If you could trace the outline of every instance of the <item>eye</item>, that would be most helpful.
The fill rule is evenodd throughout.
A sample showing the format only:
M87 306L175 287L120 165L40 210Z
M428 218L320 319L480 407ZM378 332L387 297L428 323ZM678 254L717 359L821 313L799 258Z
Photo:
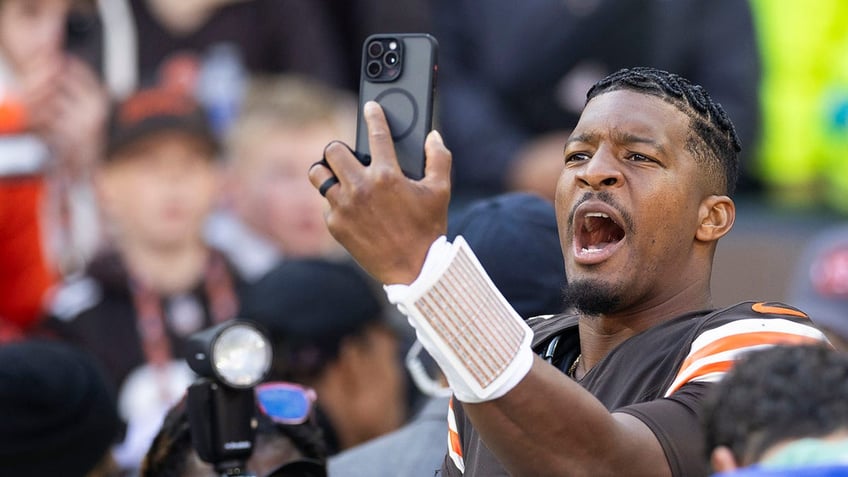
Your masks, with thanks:
M655 160L647 156L637 153L632 153L627 156L627 159L636 162L656 162Z
M591 156L589 154L583 152L579 152L575 153L567 154L563 161L567 164L568 163L583 161L589 160Z

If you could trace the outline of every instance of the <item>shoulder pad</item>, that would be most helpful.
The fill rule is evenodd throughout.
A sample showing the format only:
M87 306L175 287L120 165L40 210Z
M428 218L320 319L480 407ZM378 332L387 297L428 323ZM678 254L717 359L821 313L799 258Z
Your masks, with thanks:
M529 324L527 325L537 322L543 321L549 319L554 316L557 316L554 314L546 314L544 315L536 315L528 318L526 321Z

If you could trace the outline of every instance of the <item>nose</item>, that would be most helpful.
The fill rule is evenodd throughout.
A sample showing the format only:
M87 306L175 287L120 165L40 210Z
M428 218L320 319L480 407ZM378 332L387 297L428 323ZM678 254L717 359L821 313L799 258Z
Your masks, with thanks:
M624 178L621 172L619 162L613 153L602 147L577 170L576 179L581 186L587 186L596 190L600 190L605 188L619 186L623 184Z

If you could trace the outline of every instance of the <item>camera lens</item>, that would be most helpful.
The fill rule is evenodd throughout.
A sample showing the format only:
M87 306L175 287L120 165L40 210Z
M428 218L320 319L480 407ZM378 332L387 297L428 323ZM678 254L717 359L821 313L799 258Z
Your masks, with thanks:
M375 58L379 58L382 53L383 53L384 49L383 44L379 41L374 41L369 44L368 49L368 53L370 57Z
M376 60L371 60L373 61L368 62L366 69L368 75L373 78L379 76L382 71L382 66L380 62Z
M389 66L393 66L397 65L399 60L399 56L397 52L392 51L388 51L385 55L383 60L385 64Z

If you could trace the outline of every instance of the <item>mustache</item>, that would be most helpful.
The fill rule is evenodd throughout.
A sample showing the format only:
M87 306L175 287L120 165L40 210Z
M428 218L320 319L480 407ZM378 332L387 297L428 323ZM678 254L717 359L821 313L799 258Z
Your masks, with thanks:
M605 203L617 211L624 223L620 224L628 234L632 233L634 229L632 215L623 208L613 197L609 192L605 191L596 192L588 191L580 197L571 210L569 215L568 222L569 229L573 231L573 225L576 209L582 204L590 200L596 200Z

